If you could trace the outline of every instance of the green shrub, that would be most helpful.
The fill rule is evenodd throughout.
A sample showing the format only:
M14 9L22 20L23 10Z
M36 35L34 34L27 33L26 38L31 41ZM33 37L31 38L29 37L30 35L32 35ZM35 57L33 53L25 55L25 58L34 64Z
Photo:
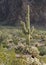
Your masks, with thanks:
M0 65L2 64L3 65L3 64L6 65L26 65L26 63L25 60L26 62L25 58L17 58L16 55L15 50L13 49L8 50L7 48L0 47Z
M39 51L40 51L40 55L43 55L41 56L46 55L46 48L44 47L38 47Z

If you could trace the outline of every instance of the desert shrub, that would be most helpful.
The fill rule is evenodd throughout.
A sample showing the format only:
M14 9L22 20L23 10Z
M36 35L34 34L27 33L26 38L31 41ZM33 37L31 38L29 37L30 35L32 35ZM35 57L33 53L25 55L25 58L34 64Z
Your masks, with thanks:
M8 50L7 48L0 47L0 65L2 64L3 65L26 65L26 61L25 63L26 59L24 58L17 58L16 55L15 50L13 49Z
M40 59L34 58L34 63L33 61L32 65L42 65L40 61L38 60Z
M39 51L37 47L33 47L33 45L30 49L30 54L31 52L32 57L38 57L39 53Z
M43 55L41 56L46 55L46 48L44 47L38 47L39 51L40 51L40 55Z
M20 40L21 37L20 36L16 34L16 35L12 37L14 44L17 45Z
M15 45L17 45L19 41L17 38L13 38L13 41Z
M42 56L41 55L39 59L45 62L46 64L46 55Z
M6 31L0 31L0 42L1 42L8 38L8 39L12 38L12 35Z
M41 35L37 34L33 34L33 38L36 39L41 39Z
M3 35L2 31L0 31L0 42L2 42L4 38Z
M34 57L35 58L29 57L27 57L27 65L42 65L42 64L38 58ZM43 63L43 65L44 65L44 64Z
M24 62L27 60L20 58L17 59L16 57L15 64L16 65L26 65L28 63Z

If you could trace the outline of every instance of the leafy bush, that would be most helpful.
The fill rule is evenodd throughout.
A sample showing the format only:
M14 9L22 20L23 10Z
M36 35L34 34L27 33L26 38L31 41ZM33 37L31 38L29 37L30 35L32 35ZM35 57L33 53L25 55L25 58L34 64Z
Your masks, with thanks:
M44 47L38 47L39 51L40 51L40 55L43 55L41 56L46 55L46 48Z
M8 50L5 48L1 47L0 50L0 65L2 64L3 65L26 65L25 59L23 58L16 58L16 55L14 49Z

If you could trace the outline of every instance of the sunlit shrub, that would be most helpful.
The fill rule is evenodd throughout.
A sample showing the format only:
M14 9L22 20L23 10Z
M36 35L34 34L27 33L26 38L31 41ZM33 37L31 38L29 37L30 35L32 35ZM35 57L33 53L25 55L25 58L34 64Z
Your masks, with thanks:
M7 48L0 47L0 65L2 64L7 65L26 65L26 63L25 60L26 62L25 58L17 58L16 55L15 50L13 49L8 50Z
M37 47L33 47L33 45L30 49L30 54L31 52L32 57L37 57L39 54L39 49L38 51Z

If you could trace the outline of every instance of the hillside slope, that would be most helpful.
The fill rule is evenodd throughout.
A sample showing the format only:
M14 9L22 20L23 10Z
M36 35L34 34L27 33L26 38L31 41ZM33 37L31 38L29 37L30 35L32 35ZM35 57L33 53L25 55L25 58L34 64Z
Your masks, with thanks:
M31 11L29 12L31 12L30 15L31 22L32 24L36 24L41 26L45 26L46 28L46 0L10 0L12 1L8 0L0 0L0 24L7 25L5 24L10 25L14 25L19 24L20 18L21 16L21 19L25 21L25 17L27 8L27 4L31 5L30 6Z

